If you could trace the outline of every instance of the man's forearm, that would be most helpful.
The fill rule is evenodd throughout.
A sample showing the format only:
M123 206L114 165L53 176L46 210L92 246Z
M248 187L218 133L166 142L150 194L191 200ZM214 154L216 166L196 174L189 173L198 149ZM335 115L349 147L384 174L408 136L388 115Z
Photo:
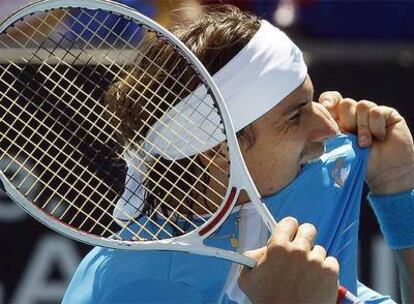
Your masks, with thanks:
M414 303L414 288L413 290L414 282L414 248L407 249L395 250L394 251L399 272L400 284L401 295L403 303Z
M412 227L414 220L414 189L393 195L377 196L370 194L369 199L373 207L382 230L385 239L388 245L393 249L398 267L402 297L403 303L414 303L414 292L412 286L414 286L414 231Z

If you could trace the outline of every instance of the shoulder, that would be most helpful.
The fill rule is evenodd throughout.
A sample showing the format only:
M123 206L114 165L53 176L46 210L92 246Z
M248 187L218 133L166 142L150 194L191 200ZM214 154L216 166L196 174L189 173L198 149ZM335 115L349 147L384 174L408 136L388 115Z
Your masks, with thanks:
M116 250L96 247L84 258L75 273L65 293L63 303L80 303L101 302L109 296L114 297L117 290L124 290L126 285L130 288L134 285L133 292L139 292L143 297L146 292L153 293L141 281L149 282L152 281L153 290L157 289L157 285L153 283L157 281L163 285L168 281L171 258L171 252L152 252L141 251L138 255L137 252L124 250ZM124 293L125 298L128 298L128 294Z
M114 303L121 302L126 303L131 302L150 303L184 303L189 302L193 303L216 302L221 293L221 290L226 278L230 263L220 259L174 251L146 251L116 250L96 247L83 260L76 271L64 296L63 303ZM222 239L211 241L216 245Z

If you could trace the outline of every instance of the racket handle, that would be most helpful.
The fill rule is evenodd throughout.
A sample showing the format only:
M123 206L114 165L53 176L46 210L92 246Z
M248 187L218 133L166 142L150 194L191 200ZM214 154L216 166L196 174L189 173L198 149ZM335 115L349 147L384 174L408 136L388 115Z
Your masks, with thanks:
M350 292L344 287L340 286L338 293L337 304L363 304L364 302L360 300L354 295Z

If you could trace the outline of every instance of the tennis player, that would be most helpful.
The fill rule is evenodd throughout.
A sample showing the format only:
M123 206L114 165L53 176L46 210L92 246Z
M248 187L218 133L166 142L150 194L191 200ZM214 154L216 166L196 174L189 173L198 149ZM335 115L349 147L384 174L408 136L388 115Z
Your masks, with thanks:
M399 267L403 298L406 302L414 300L414 293L407 288L414 282L414 231L410 226L414 219L414 152L412 136L404 120L396 110L367 101L357 101L343 97L337 92L325 92L319 98L319 103L313 102L313 86L300 50L285 34L265 21L231 6L221 6L208 9L203 16L189 24L178 25L173 31L200 59L214 77L223 95L233 118L244 158L251 174L270 211L279 222L269 242L268 231L246 197L241 196L237 207L219 230L206 241L208 245L244 252L259 261L254 269L241 268L222 260L179 252L135 252L98 248L93 249L81 263L65 294L63 303L242 303L252 302L295 303L301 302L332 303L336 301L338 281L361 299L370 303L394 303L389 297L380 295L357 281L357 246L360 203L363 184L367 182L371 191L369 198L379 221L386 240L395 253ZM139 123L138 116L120 96L113 96L114 108L121 108L124 122ZM134 181L127 181L124 196L139 190ZM126 208L123 212L133 215L133 210Z

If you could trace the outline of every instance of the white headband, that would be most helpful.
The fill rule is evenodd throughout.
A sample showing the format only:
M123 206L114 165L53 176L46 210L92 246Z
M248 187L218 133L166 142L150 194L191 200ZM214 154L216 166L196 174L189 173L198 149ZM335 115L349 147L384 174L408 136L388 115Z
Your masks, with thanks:
M225 101L234 125L235 131L239 131L259 118L275 106L294 90L302 84L307 74L307 68L300 50L283 32L266 21L262 21L258 31L244 48L218 72L213 77ZM166 113L162 118L153 125L146 138L151 145L147 143L143 148L155 155L159 154L168 159L178 159L205 151L225 140L221 131L215 129L220 119L216 111L212 111L213 103L203 86L198 88L191 94ZM124 212L133 217L137 212L143 201L135 195L131 202L131 194L143 193L141 185L136 178L127 182L123 197L118 203L113 216L121 220L128 220ZM190 135L201 140L189 140ZM159 151L152 149L153 146L159 147ZM132 174L134 170L128 170L128 175ZM187 146L188 141L193 144ZM208 114L208 120L204 119ZM143 179L138 177L139 182ZM140 175L134 172L135 176ZM214 136L209 136L214 132Z

